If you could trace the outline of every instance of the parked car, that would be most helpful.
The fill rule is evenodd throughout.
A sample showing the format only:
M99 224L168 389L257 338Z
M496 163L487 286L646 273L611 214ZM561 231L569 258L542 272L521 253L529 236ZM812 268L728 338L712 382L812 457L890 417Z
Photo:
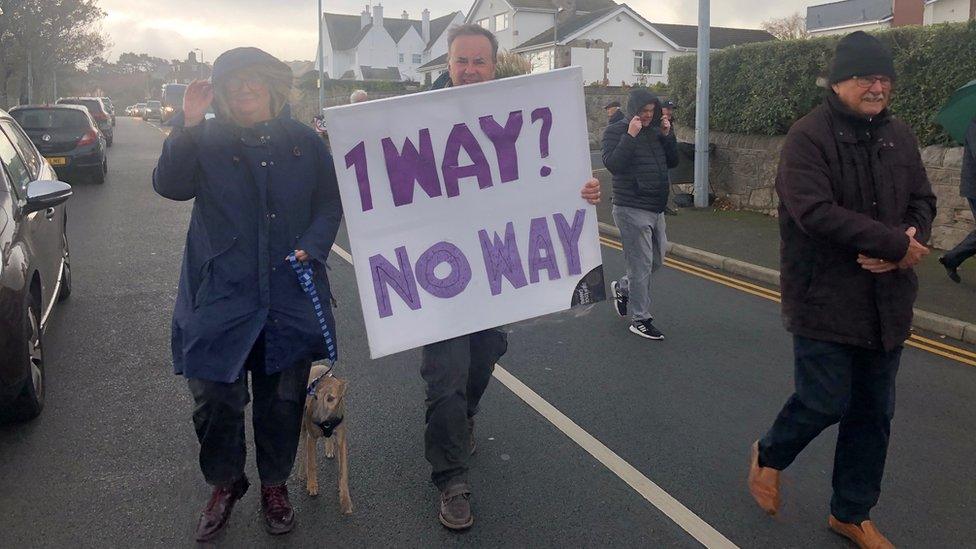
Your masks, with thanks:
M110 98L108 97L100 97L104 106L106 107L111 119L112 126L115 127L116 125L116 117L115 108Z
M113 143L113 124L109 113L100 98L96 97L70 97L57 99L57 104L69 104L82 105L88 109L92 117L98 125L99 130L104 134L108 147L111 147Z
M63 180L72 181L79 176L89 176L98 184L104 183L107 172L107 143L85 106L63 104L61 105L23 106L12 108L9 113L20 125L40 152Z
M39 415L45 403L45 358L44 335L56 303L67 298L71 292L71 276L66 221L66 201L72 195L71 185L56 180L56 174L12 117L0 109L0 253L2 257L2 275L0 279L0 413L5 419L28 420Z
M146 121L154 119L162 121L162 105L160 101L150 100L146 104L142 117Z

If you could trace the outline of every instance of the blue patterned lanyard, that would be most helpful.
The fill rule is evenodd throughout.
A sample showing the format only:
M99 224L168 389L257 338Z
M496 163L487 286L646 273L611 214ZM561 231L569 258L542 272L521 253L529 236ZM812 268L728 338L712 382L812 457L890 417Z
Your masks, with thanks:
M291 266L296 273L300 284L305 293L309 295L319 322L321 330L326 342L330 362L333 368L337 360L337 352L333 337L328 327L324 313L322 304L313 281L313 270L308 262L301 262L297 260L294 251L287 258Z

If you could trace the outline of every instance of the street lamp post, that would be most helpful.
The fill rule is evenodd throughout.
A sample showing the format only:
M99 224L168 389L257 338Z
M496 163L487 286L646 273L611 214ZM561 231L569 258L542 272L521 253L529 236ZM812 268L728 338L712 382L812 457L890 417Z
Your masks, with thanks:
M697 91L696 114L695 159L694 190L694 204L696 208L704 208L708 206L709 190L709 87L710 33L709 0L699 0L699 19L697 53Z
M324 59L323 28L322 29L323 19L322 0L318 0L318 10L317 14L318 24L318 56L319 64L318 87L319 96L318 103L318 114L322 115L325 105L325 91L324 87L325 81Z

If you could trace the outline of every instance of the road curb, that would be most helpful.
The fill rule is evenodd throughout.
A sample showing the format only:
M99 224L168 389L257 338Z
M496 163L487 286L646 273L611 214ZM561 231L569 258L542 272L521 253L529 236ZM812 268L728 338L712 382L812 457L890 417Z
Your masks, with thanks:
M670 255L714 268L731 275L736 275L777 287L779 287L779 272L775 270L676 243L669 243L668 251ZM940 334L967 343L976 344L976 325L960 320L915 308L913 324L915 328ZM612 225L600 221L599 226L601 234L620 238L620 230Z

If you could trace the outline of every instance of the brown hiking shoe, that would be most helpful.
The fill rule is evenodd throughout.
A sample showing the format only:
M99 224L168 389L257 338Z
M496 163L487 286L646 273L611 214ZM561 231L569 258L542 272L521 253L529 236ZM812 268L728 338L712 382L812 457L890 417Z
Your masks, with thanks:
M247 477L243 476L231 485L215 487L207 504L201 513L195 533L196 541L203 543L213 541L226 526L234 505L248 490L249 484Z
M287 486L283 484L279 486L266 486L262 485L261 490L262 508L265 520L266 530L273 535L278 535L290 532L294 525L294 512L288 496Z
M836 533L849 539L855 543L861 549L894 549L894 545L884 536L878 530L870 520L863 521L859 524L845 523L840 521L831 514L828 521L829 528Z
M772 468L760 466L758 460L758 440L753 445L751 451L751 459L748 480L749 491L759 506L769 515L777 515L780 506L779 489L780 471Z
M446 527L453 530L463 530L471 527L473 523L470 507L470 489L467 483L461 482L449 486L441 492L440 501L439 520Z

